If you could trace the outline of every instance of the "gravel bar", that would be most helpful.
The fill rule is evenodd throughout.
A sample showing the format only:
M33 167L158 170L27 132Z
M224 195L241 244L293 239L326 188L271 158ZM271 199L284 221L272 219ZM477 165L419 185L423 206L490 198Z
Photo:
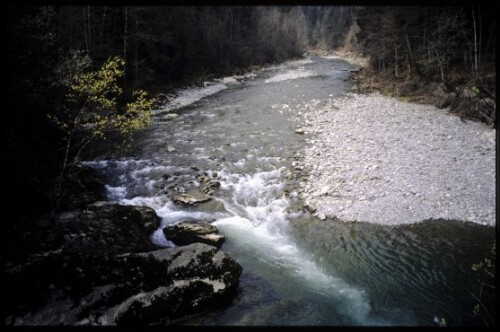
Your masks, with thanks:
M411 104L377 94L348 94L343 97L331 99L322 107L315 103L305 104L298 114L305 125L302 129L308 137L309 143L302 162L309 175L300 193L307 207L315 212L320 219L336 217L345 221L361 221L389 225L406 224L431 219L459 220L494 226L496 218L495 163L496 130L479 123L462 121L459 117L448 114L448 110L426 105Z

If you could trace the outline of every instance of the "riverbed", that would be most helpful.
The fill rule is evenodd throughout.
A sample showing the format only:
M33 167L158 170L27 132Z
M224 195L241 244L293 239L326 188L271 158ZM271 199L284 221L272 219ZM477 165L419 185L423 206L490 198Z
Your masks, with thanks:
M305 112L310 105L318 109L349 92L351 87L348 77L355 67L342 60L315 57L271 66L242 77L240 85L223 86L221 81L207 83L206 87L196 88L196 96L186 91L177 108L167 104L164 110L156 110L153 125L137 134L131 149L86 163L100 170L107 187L108 199L123 203L153 207L162 219L162 227L190 218L208 221L217 226L227 239L221 249L237 260L243 267L239 293L229 306L184 321L189 325L433 325L443 317L449 325L469 324L476 303L469 291L475 292L478 284L471 266L489 252L495 236L495 228L472 223L453 220L438 220L405 224L380 225L367 222L345 222L330 218L318 218L305 210L298 192L308 178L306 172L297 174L297 165L311 146L312 135L295 132L305 124L297 113ZM173 193L201 189L200 175L220 181L220 187L213 192L213 203L199 207L184 207L174 204L170 198ZM159 229L150 239L159 246L172 246Z

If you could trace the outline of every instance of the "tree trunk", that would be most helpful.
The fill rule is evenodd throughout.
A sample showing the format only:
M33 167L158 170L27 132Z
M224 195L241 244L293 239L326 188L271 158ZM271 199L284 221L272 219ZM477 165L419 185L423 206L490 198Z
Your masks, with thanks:
M444 65L442 60L436 48L436 57L437 57L440 70L441 78L441 80L444 84L445 80Z
M90 6L87 6L87 19L88 25L87 23L88 33L88 50L87 52L90 57L91 47L91 21Z
M395 57L395 78L398 79L398 56L397 45L398 44L394 43Z
M85 10L83 10L84 20L83 19L84 24L84 28L83 31L85 46L87 55L89 55L89 42L88 29L87 24L88 26L88 21L86 15Z
M474 7L472 7L473 28L474 34L474 67L476 74L478 70L478 50L477 37L477 33L476 24Z
M105 25L105 21L107 9L107 6L104 6L102 20L99 41L100 45L103 45L103 32Z
M496 25L496 21L490 23L490 26L488 34L488 40L486 44L486 49L485 47L486 54L490 54L490 50L492 45L493 37L495 37ZM495 59L495 53L496 47L493 47L492 50L492 58Z
M478 6L478 28L479 32L478 51L478 69L481 65L481 58L482 40L482 23L480 6Z
M138 39L137 35L138 31L138 26L137 17L135 17L135 33L136 37L134 41L134 77L135 83L137 86L138 80Z
M124 66L124 80L126 80L127 58L127 38L128 18L128 8L129 7L125 6L124 28L123 47L123 58L125 63Z
M408 54L408 58L409 76L411 77L414 73L417 74L417 67L416 69L414 58L408 33L407 32L405 36Z

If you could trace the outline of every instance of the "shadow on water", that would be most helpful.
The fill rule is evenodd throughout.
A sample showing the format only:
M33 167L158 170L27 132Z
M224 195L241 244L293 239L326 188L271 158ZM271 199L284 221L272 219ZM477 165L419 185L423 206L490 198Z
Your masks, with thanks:
M354 285L360 285L368 292L373 315L385 317L396 324L423 325L432 325L435 317L445 319L449 325L461 325L478 324L473 315L473 307L477 303L469 292L479 293L477 276L470 267L488 255L496 235L492 228L467 222L440 220L429 220L415 224L395 226L386 226L364 223L347 223L336 220L321 221L314 219L297 218L291 221L293 238L331 273L337 273L341 278Z

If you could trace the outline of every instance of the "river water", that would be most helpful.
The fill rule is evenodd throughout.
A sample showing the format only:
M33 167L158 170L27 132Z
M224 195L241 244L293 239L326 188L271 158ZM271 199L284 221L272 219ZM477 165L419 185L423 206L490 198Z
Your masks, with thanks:
M298 199L284 193L292 181L287 174L299 151L307 148L307 136L294 133L300 124L291 116L305 104L321 105L325 99L342 95L351 89L348 77L351 65L339 59L314 58L288 62L266 68L245 77L241 86L227 87L219 82L210 83L207 87L184 91L176 101L182 108L166 107L179 115L168 120L163 112L156 112L153 126L138 134L131 148L112 157L87 162L100 170L107 185L109 199L125 204L145 205L154 208L162 220L162 227L191 218L212 222L227 238L221 249L228 253L243 266L239 293L230 305L212 312L190 318L184 324L205 325L433 325L443 317L449 325L469 324L475 302L469 292L477 292L477 279L470 266L488 253L495 236L494 228L454 221L430 221L404 226L384 226L365 223L348 223L329 220L320 221L300 209ZM169 196L174 192L202 188L196 177L202 174L218 178L222 186L214 192L212 203L187 208L173 204ZM159 229L150 240L161 246L172 245Z

